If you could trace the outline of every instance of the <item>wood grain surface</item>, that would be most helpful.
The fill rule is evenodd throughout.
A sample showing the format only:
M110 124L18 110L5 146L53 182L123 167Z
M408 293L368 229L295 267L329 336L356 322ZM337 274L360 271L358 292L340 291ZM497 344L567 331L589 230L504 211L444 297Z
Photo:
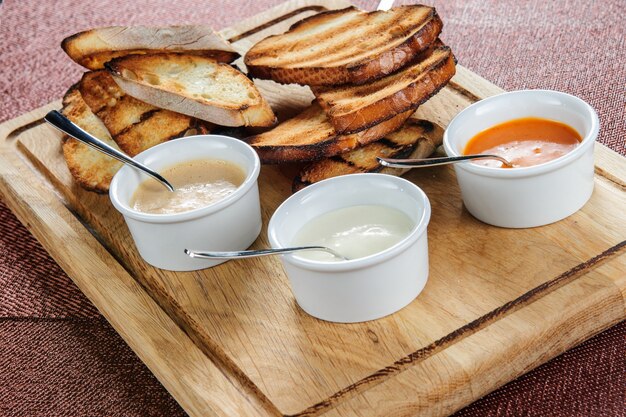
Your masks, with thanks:
M86 192L74 184L60 153L60 135L38 121L47 111L60 105L56 102L0 126L0 190L7 203L190 415L323 415L333 416L446 415L625 318L626 278L625 226L622 213L626 203L626 171L623 158L601 145L596 145L596 178L593 196L583 209L567 219L548 226L517 230L490 227L476 220L464 209L453 170L448 166L410 172L405 177L422 187L430 198L433 212L429 229L430 278L424 291L414 302L396 314L376 321L356 324L335 324L314 319L297 307L280 262L275 258L261 258L227 263L208 270L177 274L150 267L139 258L126 226L106 196ZM242 54L256 41L322 9L345 6L341 0L293 0L221 32ZM418 110L416 116L446 126L459 111L475 101L503 91L460 66L452 83ZM308 88L263 81L257 85L282 119L307 105L313 97ZM290 194L291 178L279 167L264 166L259 180L264 226L277 206ZM267 247L265 228L252 248Z

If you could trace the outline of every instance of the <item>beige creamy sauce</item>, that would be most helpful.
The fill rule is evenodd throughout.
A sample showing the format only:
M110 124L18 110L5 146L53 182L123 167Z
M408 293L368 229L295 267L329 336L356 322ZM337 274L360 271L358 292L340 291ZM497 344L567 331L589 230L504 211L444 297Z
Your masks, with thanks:
M221 160L204 159L184 162L165 169L160 172L174 187L175 191L171 192L155 180L151 178L141 183L131 199L131 207L137 211L154 214L168 214L184 212L208 206L224 198L233 192L245 181L246 173L242 168L232 162Z
M368 256L385 250L396 244L409 235L415 224L405 213L393 208L377 205L360 205L343 208L323 214L313 219L302 227L296 234L293 241L293 246L305 246L312 245L326 246L351 259L356 259ZM340 260L329 253L318 251L297 253L299 257L312 260L333 262Z

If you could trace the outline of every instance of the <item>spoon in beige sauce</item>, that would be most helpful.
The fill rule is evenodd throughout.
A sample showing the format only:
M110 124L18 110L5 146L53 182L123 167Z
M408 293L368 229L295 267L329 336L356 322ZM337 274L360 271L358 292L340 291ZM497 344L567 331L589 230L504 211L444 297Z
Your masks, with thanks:
M98 151L145 173L156 180L170 191L173 192L174 188L165 178L155 171L140 163L124 153L110 146L92 135L81 128L59 112L54 110L46 114L44 120L62 132L85 144Z

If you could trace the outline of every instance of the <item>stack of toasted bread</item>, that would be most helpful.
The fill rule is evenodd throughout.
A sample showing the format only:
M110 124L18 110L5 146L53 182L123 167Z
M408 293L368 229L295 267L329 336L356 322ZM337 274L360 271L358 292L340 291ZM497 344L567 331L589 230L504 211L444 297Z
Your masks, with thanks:
M320 13L296 23L285 33L269 37L254 45L245 56L245 63L251 76L283 83L295 83L310 86L317 100L300 114L268 131L246 139L257 150L263 162L272 163L317 161L303 168L294 181L294 189L333 176L347 173L377 171L381 169L376 162L376 156L428 157L442 141L441 129L428 122L407 121L417 108L444 87L455 73L455 59L450 49L438 39L443 25L434 8L418 5L397 7L389 11L364 12L353 7Z
M249 49L244 61L251 76L283 83L309 85L316 98L303 112L270 130L247 138L265 163L308 163L294 180L294 190L329 177L348 173L381 171L375 157L428 157L442 141L442 130L429 122L411 118L416 109L445 86L455 72L455 60L451 50L438 39L443 25L434 8L420 5L398 7L386 12L365 12L353 7L320 13L294 24L287 32L264 39ZM209 28L200 26L175 26L171 27L108 27L82 32L64 39L61 47L73 60L89 70L65 95L63 102L65 115L87 131L132 156L152 146L174 138L209 132L217 125L236 127L272 127L276 121L274 113L251 80L230 64L239 56L230 45ZM106 192L119 163L72 139L64 138L63 153L71 173L79 184L90 191Z
M229 64L239 56L230 45L209 28L200 26L155 27L109 27L82 32L67 38L62 42L62 48L73 60L90 70L66 94L63 101L63 112L69 119L97 137L132 156L150 147L168 140L196 134L208 133L215 124L227 126L270 126L275 123L275 116L250 79ZM71 173L79 185L91 191L106 192L113 176L121 164L70 138L64 138L63 153Z

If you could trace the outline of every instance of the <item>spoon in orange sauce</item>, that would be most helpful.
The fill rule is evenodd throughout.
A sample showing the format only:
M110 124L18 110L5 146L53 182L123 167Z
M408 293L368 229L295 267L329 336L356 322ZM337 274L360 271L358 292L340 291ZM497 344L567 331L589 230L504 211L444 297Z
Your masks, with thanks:
M492 167L505 168L526 167L541 164L557 158L569 152L583 140L576 130L565 124L551 120L533 117L528 117L508 121L497 125L480 132L470 139L466 145L462 156L419 159L407 159L377 158L378 162L386 167L410 168L443 165L460 162L471 161L477 164Z
M400 168L416 168L451 164L459 162L465 162L475 160L484 160L491 159L499 161L502 167L512 167L511 163L507 160L497 155L483 154L479 154L477 155L470 155L447 157L443 157L419 159L400 159L377 157L377 160L379 164L385 167Z

